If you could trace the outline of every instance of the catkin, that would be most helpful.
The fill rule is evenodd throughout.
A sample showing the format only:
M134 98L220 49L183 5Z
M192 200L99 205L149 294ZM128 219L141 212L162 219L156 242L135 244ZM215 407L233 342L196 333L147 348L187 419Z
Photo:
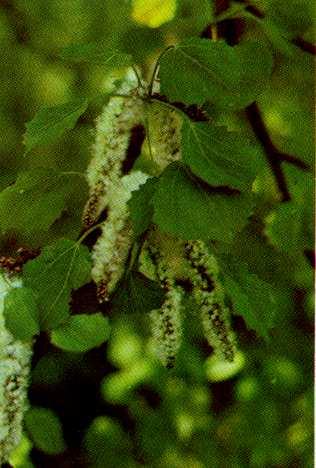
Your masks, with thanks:
M208 249L202 241L191 241L186 243L185 252L187 258L192 269L193 295L200 308L203 328L205 336L209 343L214 349L215 353L224 360L233 361L235 353L235 346L234 339L229 322L229 311L224 300L224 292L221 284L218 278L218 265L214 256L209 254Z
M148 176L140 171L134 171L120 179L116 185L113 185L108 194L108 216L101 228L101 234L94 246L92 253L93 265L91 274L98 287L98 297L101 302L108 300L111 293L114 289L123 274L126 260L132 243L132 226L129 218L128 201L132 195L132 191L136 190L147 181Z
M150 314L152 329L152 334L157 355L160 360L165 367L170 368L174 367L176 356L181 345L182 337L182 311L183 289L176 285L174 277L163 258L157 247L153 246L149 246L149 252L155 266L157 275L162 287L166 291L165 300L160 309L152 310Z
M96 136L93 148L93 156L87 170L87 179L89 187L89 197L84 210L83 219L84 228L87 228L93 225L99 217L103 210L108 206L109 198L112 187L118 184L122 174L122 165L126 155L133 128L142 122L144 107L143 101L136 95L137 81L134 71L129 69L120 87L117 91L120 94L129 95L129 97L111 97L109 101L105 106L102 113L97 120L96 125Z
M151 156L161 172L171 163L181 159L181 119L177 112L174 110L164 107L163 104L153 103L147 108L148 124L148 143L150 147Z
M22 426L24 413L27 408L27 390L29 377L32 352L31 344L14 339L13 335L5 328L5 321L3 313L4 307L4 299L11 287L21 287L21 282L20 280L7 277L4 272L0 271L0 465L8 461L10 454L20 442L22 434Z

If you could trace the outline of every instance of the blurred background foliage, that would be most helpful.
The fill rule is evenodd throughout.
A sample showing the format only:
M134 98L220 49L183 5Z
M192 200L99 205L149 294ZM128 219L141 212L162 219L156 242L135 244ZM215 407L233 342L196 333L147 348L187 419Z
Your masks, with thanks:
M243 256L259 276L280 290L282 302L278 324L269 343L261 341L246 329L240 318L234 318L234 328L238 331L240 351L233 365L216 362L198 327L187 317L186 335L175 370L164 370L155 359L146 329L146 317L112 315L112 334L108 344L84 354L67 353L54 348L41 337L36 345L30 399L33 406L26 418L26 435L10 461L14 467L132 467L143 466L164 468L243 467L312 467L313 394L312 385L312 334L313 326L312 269L300 249L282 248L284 241L274 228L274 246L262 242L253 230L242 233L235 242L236 258ZM98 41L132 54L148 78L155 58L165 46L192 35L197 36L214 17L210 0L120 0L0 0L0 40L1 60L0 89L0 190L14 181L19 170L40 167L56 168L65 171L83 172L90 157L94 120L100 111L111 71L99 65L75 63L68 65L59 55L61 49L74 43ZM269 39L274 56L274 69L271 82L259 102L267 126L276 146L312 164L314 150L313 129L313 64L311 56L284 39L299 36L313 41L313 1L262 0L252 2L266 12L266 20L260 22L248 17L244 22L244 35ZM57 143L37 149L24 156L23 140L24 126L41 107L59 104L79 96L95 97L73 131L68 133ZM213 112L212 119L233 129L243 130L253 138L243 115ZM256 189L269 205L276 198L271 175L266 168L256 182ZM306 204L303 197L306 179L289 167L289 180L304 211ZM77 237L81 226L72 220L55 225L50 237L59 237L66 232L68 237ZM79 220L86 189L83 181L76 182L73 198ZM7 238L1 237L0 248L6 249ZM231 2L235 8L243 8L243 2ZM192 306L187 306L191 316L197 313ZM274 259L268 266L265 258Z

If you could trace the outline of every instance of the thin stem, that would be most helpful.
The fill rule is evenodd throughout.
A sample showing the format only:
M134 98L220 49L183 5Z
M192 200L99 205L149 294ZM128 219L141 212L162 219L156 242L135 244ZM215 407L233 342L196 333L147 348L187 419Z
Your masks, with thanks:
M80 245L91 233L97 229L99 229L104 223L104 221L93 226L83 233L77 241L77 244Z
M148 92L149 96L152 96L154 83L158 69L160 65L160 62L163 57L167 52L175 47L176 46L172 45L170 46L169 46L161 53L156 62L155 65L151 78L149 86L149 90Z
M132 65L131 67L133 70L137 80L139 88L144 89L144 86L142 82L139 74L137 69L135 65Z

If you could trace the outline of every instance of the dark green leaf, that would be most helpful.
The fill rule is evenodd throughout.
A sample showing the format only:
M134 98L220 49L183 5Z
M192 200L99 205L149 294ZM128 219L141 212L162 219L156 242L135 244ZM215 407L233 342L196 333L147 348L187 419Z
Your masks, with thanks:
M235 262L230 258L225 258L223 279L226 293L231 298L235 313L242 316L248 328L255 330L261 337L268 338L269 331L273 326L275 318L279 310L279 299L276 290L268 283L264 281L254 274L249 272L244 264Z
M232 48L223 41L212 41L205 39L191 38L177 45L171 49L162 57L160 70L161 86L162 93L167 95L171 100L184 102L188 104L201 104L208 101L231 110L242 108L254 101L264 88L272 69L272 55L264 44L258 41L254 42L246 42Z
M28 237L48 229L60 215L66 206L65 195L59 174L55 171L51 169L38 168L21 173L14 184L8 187L0 193L0 226L2 233L13 231L17 234Z
M139 272L134 271L127 273L126 277L121 281L113 298L114 307L119 311L126 313L147 313L154 309L160 308L164 300L164 292L158 283L149 279Z
M51 409L40 407L33 407L25 414L25 426L36 448L48 454L53 455L63 452L66 448L62 432L62 426L56 414Z
M108 339L110 331L109 322L107 318L103 317L101 313L90 314L92 315L82 314L75 315L70 317L67 322L53 331L51 337L51 342L56 346L66 351L75 352L85 352L95 347L99 346Z
M182 127L182 149L183 159L191 168L194 173L212 186L224 185L243 190L249 190L256 174L256 163L258 167L258 160L255 147L249 144L244 136L236 133L229 132L223 127L218 127L205 123L195 123L186 118Z
M157 182L157 178L150 178L141 186L139 190L132 192L132 196L128 203L130 212L130 216L133 224L133 231L136 236L141 235L149 226L151 222L153 214L153 207L151 203L152 198L156 188Z
M65 131L73 129L79 117L84 113L87 108L88 103L86 99L78 98L65 104L59 105L53 107L41 109L30 122L26 123L26 131L24 135L24 143L26 147L26 152L28 152L37 146L55 142Z
M313 250L314 246L314 239L313 220L314 216L313 195L313 178L309 175L302 176L297 174L297 170L291 171L289 167L287 171L292 196L292 200L288 202L280 204L273 210L267 218L265 232L272 244L282 251L294 254L307 249Z
M162 231L175 235L183 239L220 240L229 242L234 238L235 234L243 228L252 210L253 202L251 198L243 195L227 195L213 190L210 194L202 188L188 176L184 167L176 163L169 166L159 179L158 186L153 198L154 212L153 221L158 224Z
M103 65L111 69L114 68L127 66L132 64L132 58L130 54L127 54L109 47L108 45L100 43L85 43L81 44L74 44L64 48L61 52L60 55L62 59L72 62L85 62L99 65Z
M34 335L38 334L40 330L39 317L39 313L35 295L31 289L24 287L20 288L12 288L5 297L4 302L4 314L6 327L17 340L31 340Z
M77 289L90 280L90 272L91 268L90 255L88 249L73 241L62 239L43 249L40 256L26 264L23 270L23 277L24 285L33 289L38 295L38 303L40 307L40 319L41 329L51 329L55 328L69 316L69 308L70 294L72 289Z

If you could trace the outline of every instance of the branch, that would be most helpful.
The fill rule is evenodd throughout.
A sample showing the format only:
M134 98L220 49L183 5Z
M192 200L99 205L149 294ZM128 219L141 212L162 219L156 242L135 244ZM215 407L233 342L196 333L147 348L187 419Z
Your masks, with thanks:
M267 160L274 175L275 180L279 190L282 196L282 201L289 201L291 198L287 185L284 174L281 167L281 161L277 155L275 148L264 123L258 106L256 103L253 103L246 108L246 114L249 122L257 138L260 142L265 152Z
M265 152L267 160L273 173L277 185L282 197L282 201L289 201L291 198L282 168L282 163L287 162L294 165L299 168L305 170L309 169L309 166L299 159L295 157L279 151L273 143L265 125L258 105L254 102L246 108L246 114L249 122L256 136Z

